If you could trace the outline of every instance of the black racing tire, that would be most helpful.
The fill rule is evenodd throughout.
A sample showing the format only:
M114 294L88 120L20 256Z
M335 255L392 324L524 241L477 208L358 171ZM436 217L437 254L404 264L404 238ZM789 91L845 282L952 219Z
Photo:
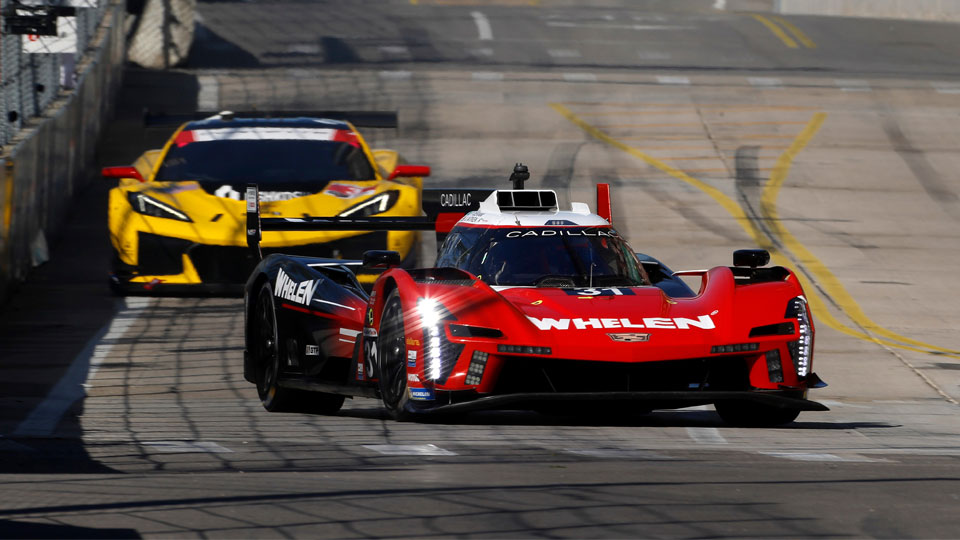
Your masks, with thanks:
M801 412L797 409L781 408L748 401L717 401L714 406L721 419L728 424L739 427L773 427L787 424L795 420Z
M392 418L399 420L409 420L414 412L407 387L406 352L402 302L398 290L394 289L387 297L384 303L377 346L378 350L378 361L376 365L380 395L385 408Z
M281 370L281 359L284 358L285 348L282 337L279 333L272 288L269 282L265 282L259 290L253 308L253 319L251 329L251 349L253 357L257 390L263 407L268 411L275 412L290 410L296 400L296 393L292 390L279 387L278 382Z

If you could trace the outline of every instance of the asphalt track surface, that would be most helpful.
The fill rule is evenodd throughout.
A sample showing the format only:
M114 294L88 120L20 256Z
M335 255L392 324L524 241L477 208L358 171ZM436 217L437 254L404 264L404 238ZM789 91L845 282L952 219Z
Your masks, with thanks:
M960 33L955 25L732 13L714 8L715 2L602 2L399 0L388 2L200 2L197 40L188 65L165 73L128 69L117 115L100 147L102 165L124 164L163 141L166 131L141 127L141 109L397 109L401 128L368 134L376 146L397 148L412 162L432 165L434 185L503 185L514 162L530 165L533 186L556 189L562 201L592 201L595 181L613 183L615 224L635 247L681 270L728 264L733 249L762 245L804 276L818 326L815 369L831 386L811 393L831 408L779 429L730 429L707 408L632 415L548 416L513 411L478 413L444 423L398 423L387 419L375 400L351 399L339 415L269 414L260 407L254 387L241 379L242 300L229 298L115 298L107 292L106 184L96 179L77 199L66 232L52 240L52 257L0 312L0 537L805 537L949 538L960 532L960 351L957 270L960 266Z

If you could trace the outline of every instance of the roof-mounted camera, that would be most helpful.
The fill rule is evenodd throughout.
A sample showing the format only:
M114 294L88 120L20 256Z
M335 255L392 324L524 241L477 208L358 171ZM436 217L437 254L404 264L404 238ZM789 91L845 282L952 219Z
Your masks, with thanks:
M524 182L529 179L530 175L527 166L517 162L509 179L513 184L513 189L518 190L524 189Z

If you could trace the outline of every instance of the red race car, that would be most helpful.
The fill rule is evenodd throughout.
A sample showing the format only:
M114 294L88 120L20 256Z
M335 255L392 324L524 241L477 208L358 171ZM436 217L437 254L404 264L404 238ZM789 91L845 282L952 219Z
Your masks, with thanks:
M255 384L267 410L295 409L335 413L347 396L379 397L394 419L481 409L594 410L598 404L622 413L713 404L724 421L733 425L770 426L792 422L801 411L828 409L806 398L808 389L826 386L812 371L814 326L803 290L790 269L768 266L769 253L755 249L735 251L732 265L676 274L654 258L634 252L611 224L608 186L599 184L597 215L582 202L560 211L553 191L521 189L526 167L515 168L513 190L424 189L425 218L260 218L256 186L247 187L248 243L257 254L260 230L311 230L436 229L443 238L434 269L398 269L399 255L388 251L368 251L360 262L272 254L258 265L246 284L245 378ZM386 268L368 294L353 275L359 266ZM700 276L699 291L693 291L679 276Z

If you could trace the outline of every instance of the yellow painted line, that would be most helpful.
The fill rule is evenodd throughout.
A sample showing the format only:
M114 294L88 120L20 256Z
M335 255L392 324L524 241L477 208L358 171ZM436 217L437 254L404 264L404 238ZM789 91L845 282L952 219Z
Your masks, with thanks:
M772 21L766 17L758 14L752 14L753 18L763 24L766 28L783 42L788 48L798 48L798 43Z
M593 137L627 153L666 173L699 189L716 200L719 204L731 214L751 236L757 245L764 246L772 246L770 242L751 227L750 221L740 206L720 191L712 186L692 177L683 171L611 137L578 117L562 104L552 103L551 107L574 124Z
M827 269L826 265L815 256L786 229L780 219L776 205L776 201L796 154L805 146L822 124L826 117L826 113L817 113L809 126L799 135L792 146L780 156L763 191L761 199L761 210L766 218L771 231L795 257L798 264L814 275L819 286L839 309L856 324L867 332L879 335L899 343L892 343L867 334L866 339L892 346L920 352L936 351L950 355L960 355L960 351L943 348L906 337L886 329L869 318L837 278ZM828 319L826 306L817 306L818 317ZM857 336L863 337L864 333L854 330ZM902 344L914 345L909 347ZM914 348L919 347L927 350Z
M627 110L581 111L576 114L582 117L613 116L667 115L681 113L697 114L701 110L701 106L696 104L692 104L686 107L660 108L657 110ZM814 109L813 108L780 106L729 106L722 109L721 113L755 112L770 111L791 111L806 112ZM709 107L710 110L716 107Z
M726 168L699 168L693 169L685 168L684 171L688 173L730 173L731 171ZM765 168L752 168L752 170L763 171L771 171L774 169L771 167L767 167Z
M732 109L744 108L747 109L758 108L764 110L776 110L809 111L816 110L819 108L808 106L780 105L755 105L712 103L679 103L673 102L669 103L657 102L604 102L582 101L566 101L565 105L582 107L619 107L627 109L633 109L645 107L650 108L674 108L679 109L688 108L711 109L715 108ZM577 114L588 114L582 111Z
M960 352L935 346L907 338L884 329L869 319L830 272L782 227L777 216L775 205L771 207L796 155L818 131L826 117L826 113L818 113L778 160L762 198L767 206L765 212L773 212L771 222L780 228L774 227L775 235L782 238L784 245L798 250L798 264L814 264L813 268L806 268L818 278L824 280L823 289L843 312L860 326L895 340L883 339L848 327L833 316L817 293L819 289L800 272L795 273L804 289L816 318L838 331L851 336L891 347L925 353L934 351L938 354L960 359ZM551 104L552 108L591 136L640 159L650 165L703 191L729 212L758 246L769 251L775 263L782 266L791 266L791 261L775 247L772 243L745 214L740 205L720 191L680 170L673 167L604 133L575 115L562 104ZM945 397L949 398L931 381L918 371L914 370Z
M700 121L696 122L664 123L617 124L600 126L605 129L634 129L651 128L674 127L702 127L705 122L710 126L747 126L770 125L774 126L789 125L806 125L806 121L741 121L743 122L729 121L716 122L708 121Z
M773 19L780 23L780 25L787 29L796 39L806 47L812 49L817 47L815 43L797 27L781 16L773 16Z

